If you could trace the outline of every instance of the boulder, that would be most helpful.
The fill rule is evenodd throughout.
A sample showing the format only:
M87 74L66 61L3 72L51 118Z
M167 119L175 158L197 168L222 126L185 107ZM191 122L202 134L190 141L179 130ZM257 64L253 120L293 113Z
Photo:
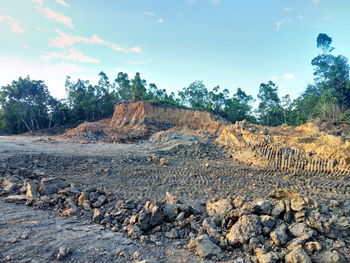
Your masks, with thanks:
M211 241L211 239L206 235L201 235L195 240L196 246L195 250L197 254L197 255L204 259L210 259L214 257L219 257L221 254L222 253L221 248Z
M250 238L255 237L261 234L262 233L262 229L260 217L256 215L250 214L252 215L244 215L231 227L230 231L226 236L227 239L230 244L233 245L246 243Z
M274 231L270 233L270 237L274 244L278 245L276 246L281 246L286 244L288 241L289 240L288 229L287 225L283 223L282 223L278 225Z
M61 189L63 189L69 186L69 183L68 183L62 179L58 178L43 178L40 182L39 190L41 194L46 195L51 195L56 193Z
M297 248L295 249L285 256L285 263L310 263L312 262L308 254L301 248Z
M214 202L210 202L206 203L206 208L209 216L213 218L213 220L217 223L221 222L229 211L233 209L232 200L228 198L226 199L222 199L218 201Z

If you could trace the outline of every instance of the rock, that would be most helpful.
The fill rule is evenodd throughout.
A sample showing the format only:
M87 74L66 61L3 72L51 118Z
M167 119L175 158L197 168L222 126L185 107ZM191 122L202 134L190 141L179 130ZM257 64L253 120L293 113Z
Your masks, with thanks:
M256 214L261 215L270 215L271 211L271 202L264 200L258 200L252 203L253 212Z
M180 211L179 205L177 204L165 204L163 207L164 215L168 221L173 222L177 217Z
M29 198L25 195L10 195L12 196L8 196L4 198L4 202L9 203L24 204L28 199Z
M274 231L270 233L270 237L274 244L278 245L276 246L281 246L286 244L288 241L289 240L288 229L287 225L283 223L282 223L278 225Z
M344 257L339 253L335 250L331 251L330 250L326 250L319 253L318 253L312 257L313 261L319 263L345 263L346 261Z
M97 202L100 202L101 204L101 205L105 203L107 201L107 197L104 195L100 195L97 200Z
M269 197L277 199L285 199L289 200L294 199L299 199L303 197L299 194L287 189L279 188L280 189L273 190L273 191L269 193Z
M273 263L280 262L281 258L279 254L276 252L271 251L267 253L263 253L265 252L260 248L256 249L255 251L258 263Z
M63 180L59 178L43 178L40 182L39 190L41 194L46 195L51 195L56 193L61 189L65 188L69 186L69 184Z
M276 224L276 219L273 217L267 215L263 215L261 216L260 217L261 223L264 229L265 229L264 232L266 234L270 233L272 231Z
M304 199L303 198L300 198L296 199L292 199L291 202L291 209L296 212L299 212L306 208L306 203Z
M97 201L93 203L92 206L94 208L100 208L102 205L103 204L99 201Z
M94 213L93 212L93 216L92 218L93 222L98 223L100 223L102 219L102 217L103 217L100 209L95 208L93 211Z
M318 251L321 251L322 250L322 246L319 242L315 241L311 242L307 242L304 247L305 251L310 254L312 254Z
M65 259L70 252L71 251L67 248L63 246L58 249L58 253L56 257L58 259L56 260L61 260Z
M228 198L226 199L222 199L218 201L214 202L207 202L206 205L206 209L208 213L209 216L212 217L215 222L218 223L222 221L229 211L233 209L232 200Z
M293 236L298 237L303 236L301 235L307 234L311 237L313 234L313 230L307 227L305 223L296 223L289 226L289 230L292 234Z
M162 166L167 166L168 164L168 160L165 158L160 158L160 160L159 161Z
M310 258L306 252L301 248L297 248L286 255L285 259L285 263L310 263L312 262Z
M276 218L279 218L285 210L285 205L283 201L284 200L280 200L273 208L271 212L271 215Z
M150 222L150 215L149 213L141 212L138 217L138 223L140 227L140 229L144 231L148 231L151 227Z
M26 183L26 196L31 199L32 199L39 196L38 188L38 184L32 181L30 181Z
M218 257L221 255L221 251L222 252L220 247L213 243L207 235L200 235L196 240L196 251L197 255L204 259L210 259L214 257Z
M175 204L179 201L178 200L177 196L173 195L168 192L166 192L166 198L165 203L168 204Z
M169 239L175 239L179 238L179 232L174 228L171 229L171 230L165 233L165 237L167 237Z
M242 244L247 242L250 238L257 236L262 233L262 228L261 224L260 217L256 215L244 215L231 227L230 231L226 236L227 239L230 244L233 245L240 243Z
M144 207L144 210L150 214L149 224L154 227L155 226L160 225L164 220L164 213L162 208L154 201L147 201Z
M12 179L3 179L2 181L2 185L3 189L6 194L15 194L19 188L19 184Z
M210 219L208 218L206 218L204 219L202 224L204 228L209 235L210 236L214 236L218 233L218 229L214 223L210 221Z

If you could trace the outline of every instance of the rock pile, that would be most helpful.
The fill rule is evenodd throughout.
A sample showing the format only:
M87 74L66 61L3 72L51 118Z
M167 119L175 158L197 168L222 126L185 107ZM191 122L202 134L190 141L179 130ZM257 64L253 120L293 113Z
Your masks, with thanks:
M49 178L45 177L38 180L14 180L5 177L0 179L0 195L4 197L5 202L23 203L36 209L53 210L64 216L77 216L104 226L112 231L122 231L132 238L138 240L142 243L146 242L161 246L168 240L176 241L177 245L191 249L200 257L204 259L221 260L236 260L236 262L257 262L261 263L274 262L324 262L331 263L350 262L350 226L349 222L350 214L350 201L338 202L334 200L320 203L316 200L311 200L286 189L277 189L271 192L269 199L248 201L244 197L228 198L219 200L213 199L204 205L195 208L179 202L175 196L168 194L165 201L143 200L118 200L113 193L108 193L96 188L80 189L59 178ZM64 258L69 254L66 250L58 252L57 259Z

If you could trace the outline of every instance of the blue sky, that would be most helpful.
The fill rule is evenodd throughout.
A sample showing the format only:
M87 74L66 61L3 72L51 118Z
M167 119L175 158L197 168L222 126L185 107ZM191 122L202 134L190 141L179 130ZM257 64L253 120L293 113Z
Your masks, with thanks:
M304 90L307 84L313 81L311 61L319 52L316 47L316 38L319 33L326 33L333 38L333 44L336 48L335 53L350 57L350 15L350 0L344 0L148 0L0 0L0 86L5 85L21 76L29 75L34 79L41 79L45 81L53 95L60 98L64 97L64 84L66 75L90 80L94 83L98 78L97 74L103 70L112 79L116 78L118 72L123 71L132 75L137 72L150 83L155 82L158 87L176 92L196 80L203 80L209 89L217 85L229 89L233 94L239 86L249 94L256 96L260 83L272 80L278 84L280 95L290 94L294 98Z

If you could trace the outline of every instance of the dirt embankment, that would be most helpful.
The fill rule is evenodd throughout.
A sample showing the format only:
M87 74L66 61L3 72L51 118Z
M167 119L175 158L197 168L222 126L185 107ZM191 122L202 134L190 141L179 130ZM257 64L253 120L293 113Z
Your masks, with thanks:
M218 138L216 142L229 146L237 159L264 167L271 166L285 170L289 170L295 172L320 172L331 173L341 175L349 174L350 170L350 142L343 138L329 134L320 130L318 126L311 122L305 124L294 128L289 126L267 127L251 124L244 121L225 127L223 131Z
M216 139L217 143L230 147L234 157L249 164L253 164L262 167L271 167L294 172L321 172L339 175L350 174L350 142L345 136L337 136L339 130L336 134L333 130L327 133L325 123L319 122L310 122L298 127L281 126L277 127L266 127L245 122L239 122L233 125L224 119L210 112L178 108L157 103L134 101L135 102L122 103L115 106L113 118L91 123L85 123L67 132L62 136L77 140L113 142L132 142L139 139L147 139L152 135L160 131L175 130L183 133L199 135L206 138Z
M218 135L224 126L230 123L224 119L209 112L196 110L185 109L154 103L138 101L117 104L112 118L97 122L89 123L85 123L72 130L67 132L62 136L74 139L92 141L121 142L131 142L138 139L147 138L157 132L172 129L185 130L208 136Z

